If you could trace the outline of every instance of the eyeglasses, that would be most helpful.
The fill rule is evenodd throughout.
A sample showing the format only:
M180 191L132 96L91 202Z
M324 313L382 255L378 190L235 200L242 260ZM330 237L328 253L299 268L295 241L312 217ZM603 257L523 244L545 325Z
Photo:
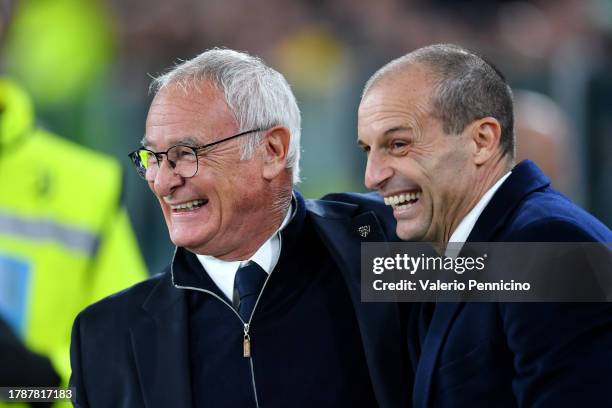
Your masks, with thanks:
M261 131L264 129L254 129L248 131L242 132L211 143L200 146L192 146L179 144L171 147L166 152L155 152L148 149L142 148L129 153L129 157L134 165L139 176L148 181L154 181L161 165L164 154L168 163L176 174L184 178L189 178L195 176L198 170L198 151L202 150L247 134Z

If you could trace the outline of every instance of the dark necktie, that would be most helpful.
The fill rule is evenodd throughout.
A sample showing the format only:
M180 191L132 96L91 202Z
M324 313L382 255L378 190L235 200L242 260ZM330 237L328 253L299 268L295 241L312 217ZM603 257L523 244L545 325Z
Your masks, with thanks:
M238 293L240 301L238 309L239 314L245 322L248 322L260 292L268 275L257 263L250 261L247 265L240 267L237 271L235 278L235 288Z

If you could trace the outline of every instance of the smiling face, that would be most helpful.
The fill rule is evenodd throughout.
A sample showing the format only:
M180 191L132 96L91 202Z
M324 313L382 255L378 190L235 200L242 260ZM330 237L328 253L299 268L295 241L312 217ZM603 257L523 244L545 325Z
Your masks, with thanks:
M275 227L270 221L276 219L270 212L268 184L263 175L263 162L257 150L252 159L241 161L240 143L240 138L221 143L198 153L198 173L190 178L183 178L173 172L165 157L154 181L149 182L150 187L158 199L167 224L171 240L178 246L184 247L196 253L210 255L223 259L244 259L257 249L273 231ZM176 144L203 145L236 134L239 130L233 115L225 102L223 93L206 82L199 90L186 91L172 85L161 90L155 97L148 114L146 125L145 147L155 151L164 151Z
M472 146L467 126L463 133L456 135L445 135L440 121L433 113L431 101L432 77L425 66L416 64L380 80L370 88L360 104L358 115L358 142L368 154L365 183L368 188L378 190L388 205L392 205L397 224L397 235L404 240L424 241L445 243L460 221L477 201L479 190L470 186L476 181L475 167L471 162Z

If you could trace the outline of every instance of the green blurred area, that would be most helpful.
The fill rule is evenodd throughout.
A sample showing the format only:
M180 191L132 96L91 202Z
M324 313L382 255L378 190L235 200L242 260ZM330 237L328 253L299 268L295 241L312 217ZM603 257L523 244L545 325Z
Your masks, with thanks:
M115 39L112 19L103 3L93 0L23 0L18 3L7 36L3 53L6 73L15 78L25 87L35 100L39 108L52 109L59 105L67 105L74 104L86 97L87 92L95 82L107 72L115 57Z

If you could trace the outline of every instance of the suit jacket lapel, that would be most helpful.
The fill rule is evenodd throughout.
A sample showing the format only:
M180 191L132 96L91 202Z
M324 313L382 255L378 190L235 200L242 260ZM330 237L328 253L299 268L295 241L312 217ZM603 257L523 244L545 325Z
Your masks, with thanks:
M345 203L331 203L325 208L319 204L315 207L309 206L311 215L316 228L343 275L348 287L360 329L365 354L375 394L380 407L385 408L407 406L409 392L402 359L397 357L403 355L399 339L402 337L398 305L394 303L370 303L361 302L361 284L360 257L356 256L361 250L361 242L383 242L388 240L376 217L372 211L354 216L357 206Z
M150 319L144 320L131 328L131 334L132 346L144 401L146 408L163 408L167 407L188 408L192 406L188 353L187 322L187 307L184 296L184 291L173 287L169 272L152 292L143 307L149 314Z
M437 303L427 333L415 375L414 392L414 408L426 407L431 393L431 386L435 368L438 360L442 345L450 328L463 303Z
M520 202L529 194L539 189L547 188L550 184L550 181L539 169L533 162L527 160L520 163L512 169L512 173L496 192L489 203L480 216L477 221L467 240L469 242L487 242L494 241L498 233L503 227L508 219L515 211Z
M512 173L497 191L478 219L468 238L467 242L485 242L494 241L497 234L502 228L525 196L533 191L547 187L551 183L532 161L524 161L513 168ZM429 400L434 372L442 346L453 322L462 307L463 303L437 303L425 340L415 375L414 400L414 407L426 407Z

